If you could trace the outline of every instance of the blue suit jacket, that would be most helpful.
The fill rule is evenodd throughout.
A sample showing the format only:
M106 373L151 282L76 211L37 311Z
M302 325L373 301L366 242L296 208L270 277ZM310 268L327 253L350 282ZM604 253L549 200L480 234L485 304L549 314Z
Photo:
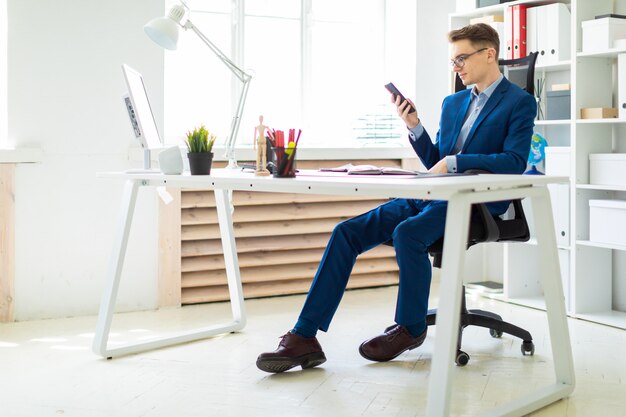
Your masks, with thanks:
M461 153L457 154L457 171L462 172L471 169L479 169L501 174L522 174L526 167L534 125L534 120L537 110L535 98L504 78L494 91L474 123L462 148ZM443 101L439 127L434 144L426 131L411 143L422 162L429 169L447 155L451 155L470 103L471 90L467 89L447 97ZM509 202L489 204L490 211L494 214L501 214L508 208Z

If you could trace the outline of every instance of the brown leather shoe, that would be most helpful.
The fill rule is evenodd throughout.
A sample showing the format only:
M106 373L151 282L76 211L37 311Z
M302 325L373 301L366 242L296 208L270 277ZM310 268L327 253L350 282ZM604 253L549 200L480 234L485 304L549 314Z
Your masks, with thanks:
M326 358L319 343L315 337L309 338L305 338L292 332L288 332L282 337L277 349L273 352L268 352L260 354L256 362L258 368L263 371L273 373L278 373L283 372L297 366L301 366L304 369L315 367L325 362Z
M410 350L422 345L426 337L427 329L417 337L413 337L404 326L399 325L395 325L387 328L384 333L362 343L359 348L360 355L369 360L382 362L391 360L407 350Z

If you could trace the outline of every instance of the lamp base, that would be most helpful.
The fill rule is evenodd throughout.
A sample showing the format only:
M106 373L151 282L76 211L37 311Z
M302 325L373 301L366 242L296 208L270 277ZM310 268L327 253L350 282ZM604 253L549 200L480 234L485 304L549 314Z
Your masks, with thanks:
M237 163L237 161L233 158L228 160L228 163L225 169L240 169L240 167Z

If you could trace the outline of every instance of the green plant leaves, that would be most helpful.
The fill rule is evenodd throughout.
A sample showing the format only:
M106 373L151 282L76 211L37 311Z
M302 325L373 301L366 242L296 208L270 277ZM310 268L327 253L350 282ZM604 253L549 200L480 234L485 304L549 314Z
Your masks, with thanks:
M214 143L216 139L215 135L210 133L203 124L198 128L196 128L192 131L187 131L185 144L186 143L189 153L204 153L211 152Z

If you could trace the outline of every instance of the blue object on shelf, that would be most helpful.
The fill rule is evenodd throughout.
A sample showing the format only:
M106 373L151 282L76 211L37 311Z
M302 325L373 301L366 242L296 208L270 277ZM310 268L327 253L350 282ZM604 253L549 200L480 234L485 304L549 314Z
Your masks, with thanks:
M543 136L538 133L534 133L531 139L531 143L530 152L528 158L528 162L531 166L531 168L524 172L524 175L545 175L541 172L535 166L545 159L545 148L547 145L547 140Z

